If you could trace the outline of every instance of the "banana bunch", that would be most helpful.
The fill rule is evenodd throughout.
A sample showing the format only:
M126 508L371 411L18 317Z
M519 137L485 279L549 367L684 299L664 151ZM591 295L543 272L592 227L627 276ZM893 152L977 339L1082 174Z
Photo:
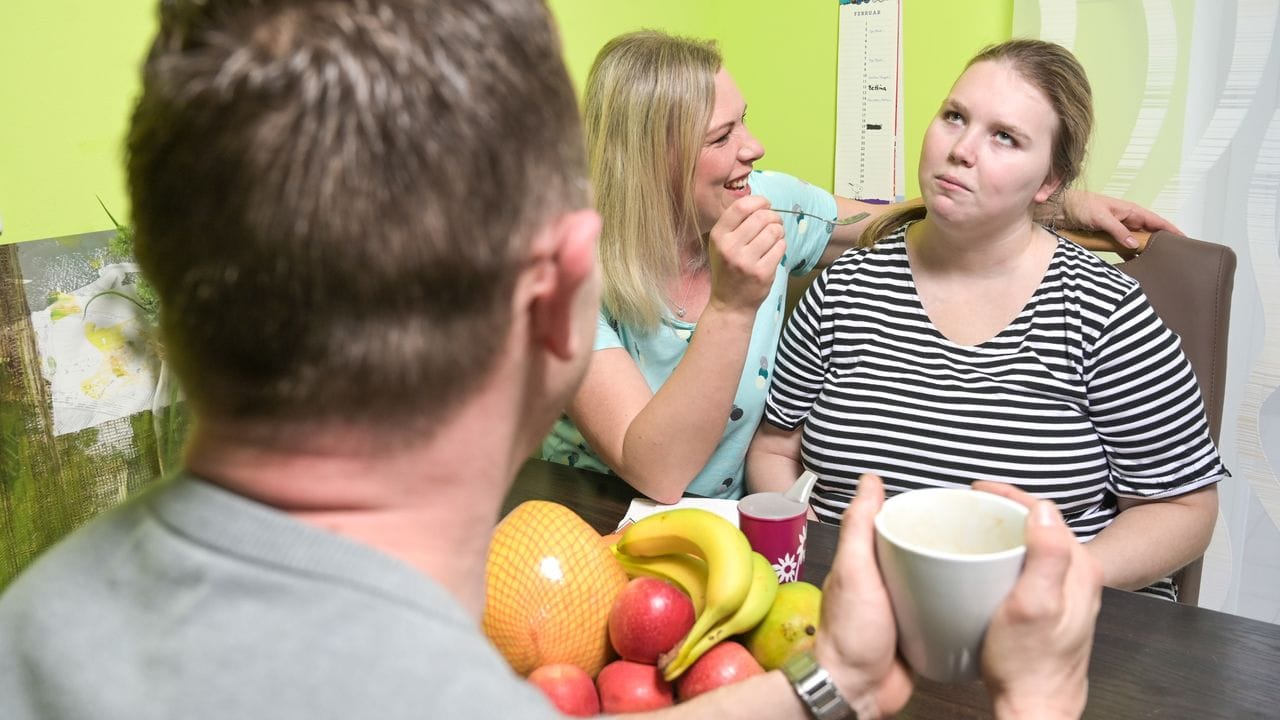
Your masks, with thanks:
M635 557L622 553L615 544L611 550L629 577L646 576L664 580L673 584L690 597L696 616L701 614L705 606L708 573L706 562L699 556L680 552L664 554L651 557Z
M651 515L627 527L614 548L614 553L629 575L646 575L667 580L679 587L693 600L696 614L695 623L680 645L662 657L659 663L666 681L674 680L708 650L720 641L752 629L764 618L777 596L778 579L769 561L751 549L744 535L732 523L713 513L695 508L680 508Z

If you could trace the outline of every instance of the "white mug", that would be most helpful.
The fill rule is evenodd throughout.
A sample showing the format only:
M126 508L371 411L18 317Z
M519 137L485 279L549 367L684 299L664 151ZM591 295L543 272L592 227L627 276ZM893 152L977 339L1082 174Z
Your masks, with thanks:
M1014 501L988 493L966 489L936 488L905 492L887 500L875 518L877 559L891 599L897 625L899 649L906 660L922 677L941 682L972 680L979 675L982 641L992 616L1014 585L1024 560L1027 509Z

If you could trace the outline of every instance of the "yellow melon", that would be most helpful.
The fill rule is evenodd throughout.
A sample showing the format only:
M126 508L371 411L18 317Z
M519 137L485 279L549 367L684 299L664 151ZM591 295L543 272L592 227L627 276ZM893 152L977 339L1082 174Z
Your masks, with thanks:
M498 524L491 541L486 566L486 602L482 625L486 634L518 674L525 675L540 666L553 663L572 663L594 677L611 657L606 620L614 600L627 581L626 573L596 532L568 507L548 501L528 501L516 507Z

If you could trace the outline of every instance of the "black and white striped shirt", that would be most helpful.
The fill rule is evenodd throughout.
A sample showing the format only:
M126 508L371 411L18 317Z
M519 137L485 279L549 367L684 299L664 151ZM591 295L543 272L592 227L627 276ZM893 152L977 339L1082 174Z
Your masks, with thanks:
M782 336L765 419L789 431L802 424L802 460L819 478L811 502L822 520L836 523L853 495L861 472L881 474L889 494L920 488L966 486L978 478L1008 482L1039 496L1055 500L1079 539L1089 540L1115 519L1117 496L1148 499L1176 496L1215 483L1227 475L1210 436L1196 379L1175 335L1157 318L1137 283L1089 252L1062 238L1041 284L1016 319L994 338L972 347L951 343L932 325L917 296L901 230L870 248L846 253L820 276L802 299Z

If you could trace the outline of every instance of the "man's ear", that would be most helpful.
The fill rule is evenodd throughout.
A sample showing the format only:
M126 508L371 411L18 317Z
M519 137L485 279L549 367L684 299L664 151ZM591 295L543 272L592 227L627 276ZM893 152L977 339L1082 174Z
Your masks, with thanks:
M541 345L561 360L568 360L584 350L580 346L581 312L590 311L590 323L593 328L599 302L596 261L596 247L602 220L594 210L586 209L567 213L551 220L535 243L534 260L537 277L529 306L531 340Z

